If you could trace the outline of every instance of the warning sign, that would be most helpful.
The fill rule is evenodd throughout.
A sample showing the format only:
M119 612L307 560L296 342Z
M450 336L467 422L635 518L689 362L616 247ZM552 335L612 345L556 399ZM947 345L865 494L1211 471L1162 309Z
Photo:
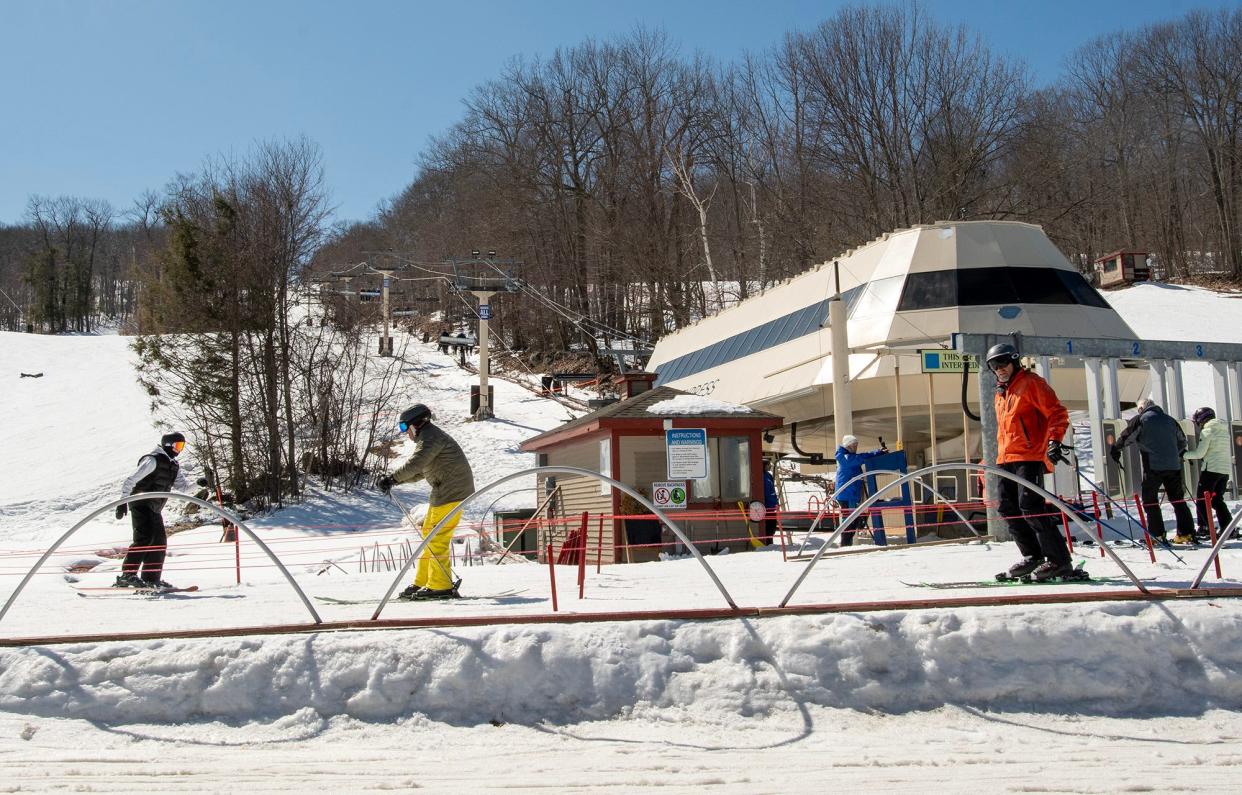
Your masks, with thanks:
M661 509L685 509L687 498L686 485L684 481L669 481L652 483L652 493L654 505Z
M707 429L665 429L668 478L702 479L708 477Z

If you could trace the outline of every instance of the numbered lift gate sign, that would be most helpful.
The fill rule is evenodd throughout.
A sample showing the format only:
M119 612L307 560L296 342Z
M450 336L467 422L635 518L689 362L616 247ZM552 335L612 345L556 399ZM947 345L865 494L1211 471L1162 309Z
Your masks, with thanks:
M706 478L708 474L707 433L705 428L696 429L666 429L667 468L669 480L697 480Z
M684 481L671 481L667 482L652 482L652 489L653 501L656 507L662 509L685 509L687 497L686 485Z

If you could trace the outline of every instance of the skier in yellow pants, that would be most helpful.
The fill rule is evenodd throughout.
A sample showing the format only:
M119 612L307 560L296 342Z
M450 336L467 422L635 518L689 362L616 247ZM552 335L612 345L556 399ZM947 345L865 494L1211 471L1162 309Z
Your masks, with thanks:
M430 504L423 526L423 532L428 533L463 500L474 492L473 474L466 456L455 440L431 422L432 411L424 404L414 404L400 415L399 429L417 444L415 451L409 460L392 474L384 476L376 483L386 495L395 484L425 480L431 485ZM419 560L414 583L399 595L399 599L412 600L457 598L459 582L452 579L448 551L454 529L460 517L460 513L435 534Z
M456 596L454 583L450 576L451 566L449 550L454 530L460 518L458 513L432 537L417 565L414 584L409 590L411 594L403 594L397 598L436 598L429 595L420 597L416 592L423 588L433 592L453 591ZM460 500L440 505L430 505L422 526L422 532L424 537L431 533L437 524L460 504Z

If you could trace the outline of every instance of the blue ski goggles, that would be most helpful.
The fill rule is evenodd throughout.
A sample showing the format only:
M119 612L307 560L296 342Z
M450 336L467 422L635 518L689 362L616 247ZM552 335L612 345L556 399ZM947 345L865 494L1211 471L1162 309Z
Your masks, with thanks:
M411 426L405 422L399 422L399 428L400 432L404 433L408 431Z

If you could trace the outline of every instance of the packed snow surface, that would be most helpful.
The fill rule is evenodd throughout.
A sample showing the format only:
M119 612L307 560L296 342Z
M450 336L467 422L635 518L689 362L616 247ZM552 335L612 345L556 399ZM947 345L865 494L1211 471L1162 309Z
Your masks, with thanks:
M705 621L653 620L545 625L531 624L35 645L0 649L0 790L161 791L414 790L453 792L524 788L757 792L858 791L1236 792L1242 754L1242 599L872 610ZM108 500L162 431L135 382L125 338L0 336L0 601L6 599L45 548ZM108 512L86 522L32 579L0 624L0 638L270 625L310 621L310 613L278 569L251 543L221 544L218 524L174 534L165 578L201 590L157 598L74 590L111 583L130 532ZM323 620L367 619L398 573L377 562L411 539L403 508L421 517L428 490L421 484L395 488L396 503L368 490L345 496L313 489L303 502L247 523L281 558ZM1090 545L1075 548L1096 583L934 590L920 583L987 580L1018 557L1012 545L984 541L957 545L829 552L790 599L791 605L1132 589L1115 563ZM535 465L518 444L571 418L568 410L507 381L496 380L497 420L465 422L470 376L430 346L411 345L405 353L409 400L427 403L471 457L479 485ZM390 603L382 618L548 615L553 611L548 567L534 564L464 565L488 506L534 506L533 482L508 483L469 507L454 546L465 599L450 603ZM727 607L727 600L697 559L676 559L587 570L580 600L573 566L557 566L559 614ZM1106 295L1146 338L1228 339L1242 324L1242 301L1201 290L1147 284ZM705 557L729 597L745 608L780 604L808 563L793 559L801 538L791 547ZM1196 577L1206 550L1156 553L1123 542L1111 548L1152 589L1185 587ZM1229 543L1210 586L1242 586L1242 542ZM191 445L183 457L192 478L199 469ZM1209 378L1201 402L1213 403Z

